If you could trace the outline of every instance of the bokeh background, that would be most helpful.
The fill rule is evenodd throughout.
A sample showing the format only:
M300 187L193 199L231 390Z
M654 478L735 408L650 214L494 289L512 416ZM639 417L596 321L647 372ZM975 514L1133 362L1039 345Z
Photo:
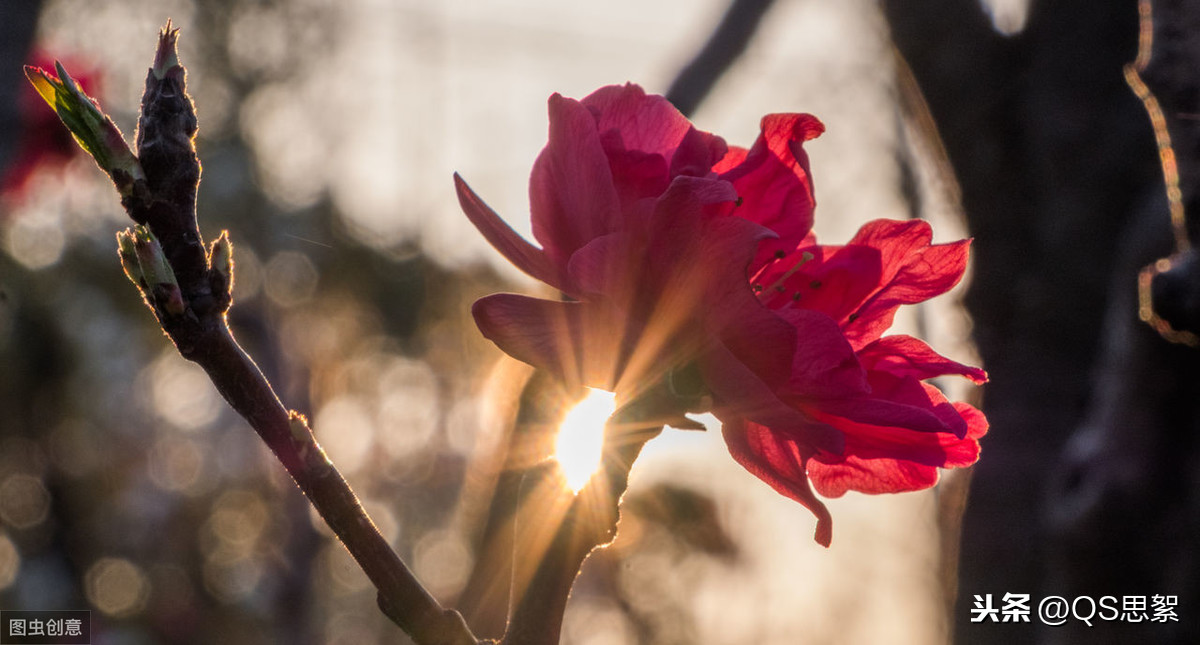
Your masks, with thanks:
M605 84L632 81L664 93L726 15L726 0L573 2L552 1L216 0L48 0L0 5L0 165L5 173L0 225L0 609L92 609L95 643L407 643L375 607L373 589L244 422L227 409L201 371L179 357L120 272L112 234L129 225L105 176L78 154L21 78L18 64L61 59L130 136L157 29L170 17L182 30L180 54L200 119L200 223L206 238L229 229L238 266L231 326L289 406L308 414L319 438L386 536L439 599L454 604L476 568L484 523L529 372L480 338L468 315L473 298L499 290L542 293L489 247L457 209L450 176L458 170L518 230L528 234L527 173L546 136L546 99L553 91L578 98ZM1154 141L1132 96L1090 78L1134 58L1135 3L1119 2L1090 19L1015 36L1028 19L1023 1L894 4L867 0L780 0L769 7L748 45L691 115L698 126L749 146L765 112L804 110L822 118L828 132L809 145L818 198L816 233L827 243L845 240L874 217L928 217L942 241L976 234L986 288L973 291L980 352L971 343L972 322L956 293L902 315L897 325L959 361L984 361L1000 393L985 400L993 424L964 531L962 600L956 608L959 520L970 476L953 472L933 491L886 497L851 495L831 502L836 538L828 551L812 542L813 517L735 465L717 433L668 431L650 444L635 469L617 544L588 561L567 613L564 644L944 643L967 617L972 593L1094 593L1103 588L1070 573L1093 570L1051 549L1087 504L1053 501L1064 445L1086 418L1103 429L1092 402L1118 234L1139 200L1154 205ZM958 642L1054 641L1066 631L960 625ZM1082 159L1059 163L1048 153L1075 149L1113 119L1123 128L1093 159L1097 174L1076 178ZM1194 586L1116 572L1113 593L1194 593ZM1108 190L1084 199L1045 188L1050 183ZM951 395L979 403L980 392L947 382ZM923 104L913 80L941 79ZM1085 12L1088 3L1064 2L1051 17ZM1180 493L1185 527L1195 516L1190 494ZM1082 535L1124 523L1105 517ZM1160 643L1190 633L1164 626ZM912 73L895 58L897 47L913 61ZM1104 540L1086 557L1109 558ZM1186 373L1191 357L1170 364Z

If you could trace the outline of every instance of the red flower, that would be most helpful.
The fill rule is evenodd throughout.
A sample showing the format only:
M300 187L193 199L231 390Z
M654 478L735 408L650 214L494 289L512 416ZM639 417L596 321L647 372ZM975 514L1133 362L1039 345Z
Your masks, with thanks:
M920 490L936 484L939 468L968 467L979 455L978 439L986 433L988 423L982 413L965 403L950 403L937 388L922 381L942 375L962 375L978 384L986 381L985 371L945 359L916 338L900 335L882 337L899 306L923 301L953 288L965 271L968 241L930 246L931 229L923 220L870 222L845 246L821 246L811 238L762 269L753 279L761 302L800 331L819 320L836 323L865 375L865 387L855 392L849 374L842 383L805 377L826 362L829 349L800 347L792 357L793 373L786 385L770 387L742 370L733 388L727 385L731 371L739 369L737 346L753 340L725 341L726 351L706 354L705 372L714 391L730 387L731 395L719 400L713 412L722 420L724 437L735 459L778 491L808 506L818 517L817 541L827 545L832 537L828 512L809 486L809 480L823 496L836 497L852 489L868 494ZM763 409L779 409L779 419L763 419Z
M818 246L810 234L814 201L804 142L822 133L823 125L808 114L767 115L752 149L728 149L721 138L697 130L664 99L630 85L605 87L581 101L551 96L549 142L534 164L530 192L535 247L513 231L456 176L459 198L466 214L492 244L520 268L572 298L565 303L503 293L480 299L472 309L480 330L508 354L575 383L612 390L625 403L653 391L677 396L669 423L689 427L684 411L711 410L721 421L733 457L765 481L818 514L817 541L830 543L829 515L808 486L810 477L821 493L836 496L847 490L887 492L928 487L936 480L936 467L973 463L986 423L972 407L950 403L922 380L951 372L982 381L983 372L943 359L918 340L907 337L880 338L900 304L918 302L947 290L962 276L968 243L930 246L928 228L923 222L873 222L845 247Z

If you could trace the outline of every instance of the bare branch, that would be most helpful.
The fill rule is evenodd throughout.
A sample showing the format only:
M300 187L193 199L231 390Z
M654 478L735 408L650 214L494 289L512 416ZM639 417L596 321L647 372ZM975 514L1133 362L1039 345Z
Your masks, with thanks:
M137 158L133 158L118 132L92 99L80 93L60 65L58 79L41 70L26 70L32 82L112 179L122 197L122 204L139 227L118 235L122 265L183 357L203 367L222 396L257 432L377 588L379 605L386 615L421 645L473 645L478 643L457 612L443 608L421 584L384 539L345 480L316 441L304 417L285 408L254 361L240 348L226 322L233 279L232 246L224 233L206 250L196 222L195 207L200 168L193 141L198 126L192 102L186 91L185 70L178 62L175 46L179 31L168 22L160 36L154 63L147 76L137 134Z
M764 15L773 4L773 0L733 0L719 24L701 50L678 75L666 93L666 97L681 113L691 115L707 95L720 77L744 51L755 33Z

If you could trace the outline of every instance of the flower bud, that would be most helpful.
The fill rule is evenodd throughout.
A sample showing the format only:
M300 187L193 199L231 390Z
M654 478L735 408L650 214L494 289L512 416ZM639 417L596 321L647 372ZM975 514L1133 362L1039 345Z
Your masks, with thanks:
M164 283L159 283L152 286L152 294L155 302L164 310L172 315L177 316L182 315L186 309L181 292L178 286L174 284Z
M178 291L178 284L173 271L162 250L160 243L150 230L144 226L136 226L134 230L134 248L141 274L147 285L152 289L157 285L172 285Z
M151 70L156 79L161 80L165 78L168 72L176 68L182 68L178 60L176 44L179 30L172 25L172 21L168 19L166 25L160 30L158 48L157 46L154 62Z
M196 190L200 175L200 166L193 143L198 126L193 103L186 89L186 70L179 63L176 49L179 31L169 20L161 31L153 64L147 73L135 143L138 156L145 171L150 192L171 202L175 209L176 225L190 229L195 228L194 211Z
M85 94L61 64L56 62L57 77L42 69L30 66L25 67L26 76L38 93L57 114L83 149L90 154L102 170L109 174L123 197L132 196L134 183L145 178L141 165L130 149L119 129L108 115L102 112L95 100Z
M226 292L231 292L233 285L233 272L234 266L232 258L232 244L226 231L222 231L219 237L212 243L208 261L210 269L224 282Z
M121 264L127 278L137 286L141 287L144 281L139 264L136 251L133 232L129 229L117 233L118 248Z

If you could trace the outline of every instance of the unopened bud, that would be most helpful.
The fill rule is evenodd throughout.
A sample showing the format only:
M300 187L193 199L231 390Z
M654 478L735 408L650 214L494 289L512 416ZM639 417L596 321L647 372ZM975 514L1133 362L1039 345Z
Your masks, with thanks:
M61 64L56 62L57 77L41 68L25 66L26 76L40 96L56 113L72 134L78 143L112 179L123 197L131 195L135 181L146 179L140 164L129 147L119 129L108 115L103 113L95 100L85 94Z
M136 285L141 287L143 279L137 256L135 245L133 232L128 229L117 233L118 248L121 264L127 278Z
M232 291L234 264L232 258L232 244L228 235L228 231L222 231L219 237L213 242L209 255L209 268L221 277L227 286L227 291Z
M291 432L292 438L297 444L305 444L311 442L312 436L311 430L308 426L306 417L304 415L294 411L289 411L289 428Z
M149 287L153 288L157 285L173 285L178 291L178 284L173 271L162 250L160 243L150 230L144 226L136 226L134 230L134 249L143 278Z
M159 283L152 286L152 291L155 302L164 310L170 314L177 316L182 315L185 310L185 306L180 289L177 285L168 283Z
M196 191L200 175L200 166L193 142L198 126L193 103L186 89L186 69L179 63L176 47L179 31L169 21L162 30L153 62L147 73L135 144L138 157L146 174L149 192L169 202L173 208L174 226L186 229L199 237L194 215Z
M177 55L177 42L179 29L173 27L172 20L168 19L164 27L160 30L159 41L151 71L157 79L162 80L171 69L181 68Z

